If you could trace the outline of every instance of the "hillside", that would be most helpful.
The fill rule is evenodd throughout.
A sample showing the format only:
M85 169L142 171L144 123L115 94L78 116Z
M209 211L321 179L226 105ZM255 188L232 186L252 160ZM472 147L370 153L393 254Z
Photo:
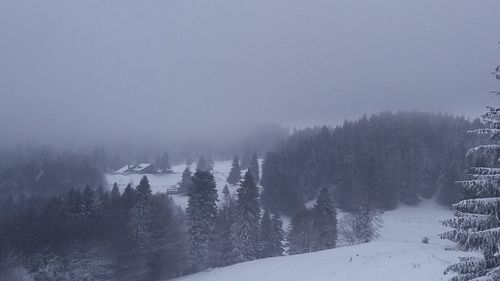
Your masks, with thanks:
M330 281L334 280L353 281L410 281L433 280L448 280L449 276L442 275L444 268L450 264L456 262L459 256L474 254L451 250L455 245L447 240L441 240L437 235L447 229L438 222L453 215L451 211L440 206L429 200L423 202L417 207L402 206L395 210L386 212L382 215L383 223L379 238L371 243L349 246L308 254L265 259L239 264L224 268L214 269L177 279L177 281L228 281L232 280L245 281L288 281L301 280ZM422 244L422 237L430 237L429 244Z

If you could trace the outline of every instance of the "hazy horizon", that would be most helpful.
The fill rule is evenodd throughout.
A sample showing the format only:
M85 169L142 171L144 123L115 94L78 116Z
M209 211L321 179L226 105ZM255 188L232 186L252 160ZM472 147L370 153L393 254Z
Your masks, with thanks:
M187 139L214 139L240 135L245 127L272 121L289 128L338 123L383 111L413 110L448 113L474 118L496 100L487 94L496 84L490 73L497 64L500 51L498 30L500 5L498 1L364 1L216 1L151 1L145 2L121 1L7 1L0 2L0 60L2 64L0 71L0 119L2 144L99 144L144 136L159 141L169 140L181 142Z

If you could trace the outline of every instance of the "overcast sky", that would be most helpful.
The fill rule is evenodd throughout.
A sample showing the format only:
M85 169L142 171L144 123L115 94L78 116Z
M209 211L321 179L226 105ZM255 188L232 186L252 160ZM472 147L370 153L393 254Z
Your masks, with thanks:
M311 124L333 124L372 113L388 110L417 110L446 112L474 117L481 112L486 104L498 102L487 93L498 84L489 73L500 61L500 0L422 0L307 1L289 0L131 1L119 0L43 1L1 0L0 8L0 142L88 142L127 137L141 132L155 138L217 134L235 131L236 125L257 121L273 121L288 126L301 126Z

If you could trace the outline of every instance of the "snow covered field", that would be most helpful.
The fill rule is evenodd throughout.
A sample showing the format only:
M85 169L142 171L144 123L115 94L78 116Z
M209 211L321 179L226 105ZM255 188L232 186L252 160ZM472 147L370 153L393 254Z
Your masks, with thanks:
M443 275L443 270L449 265L456 262L459 256L470 255L474 254L448 249L455 247L454 243L440 239L437 235L447 229L438 222L452 216L452 212L436 204L432 201L424 201L417 207L403 206L393 211L386 212L382 215L383 225L380 231L380 237L371 243L349 246L308 254L264 259L235 265L229 267L214 269L177 279L177 281L277 281L333 281L337 280L348 281L418 281L447 280L451 277ZM429 244L422 243L423 237L429 237Z
M166 192L167 188L177 184L181 179L182 173L186 166L184 165L176 165L172 167L174 174L163 174L159 175L151 174L146 174L149 180L153 193L160 192ZM139 174L130 174L126 175L120 174L106 174L105 179L106 185L109 189L116 181L121 192L130 182L134 188L137 184L138 185L143 175ZM227 183L226 180L230 170L232 161L215 161L214 166L214 175L219 193L219 198L222 198L222 190ZM183 208L187 208L188 197L181 195L172 195L173 200ZM233 186L228 184L230 191L233 192L237 189L237 186ZM194 172L196 165L191 165L191 171Z

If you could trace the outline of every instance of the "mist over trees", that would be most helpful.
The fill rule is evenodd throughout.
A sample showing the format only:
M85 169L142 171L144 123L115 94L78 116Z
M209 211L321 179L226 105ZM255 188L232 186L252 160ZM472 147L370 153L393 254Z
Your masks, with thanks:
M462 157L474 140L465 133L480 126L479 120L472 122L464 118L446 115L414 112L401 112L399 113L384 113L362 118L356 121L347 121L342 125L335 128L321 127L306 129L297 131L274 150L268 153L265 158L261 183L264 188L262 196L264 206L276 208L287 214L292 214L303 208L304 203L315 198L321 188L330 188L339 207L349 210L356 210L362 202L367 202L375 208L393 209L400 203L413 205L418 204L420 198L430 198L438 194L440 202L450 204L461 198L460 190L455 188L453 182L465 175L466 161Z
M17 197L21 193L28 195L47 196L67 193L70 188L79 189L83 189L87 185L97 187L103 183L103 176L102 171L98 169L95 161L90 155L79 153L65 153L45 147L31 147L27 148L20 148L13 150L6 150L0 151L0 197L12 195Z

